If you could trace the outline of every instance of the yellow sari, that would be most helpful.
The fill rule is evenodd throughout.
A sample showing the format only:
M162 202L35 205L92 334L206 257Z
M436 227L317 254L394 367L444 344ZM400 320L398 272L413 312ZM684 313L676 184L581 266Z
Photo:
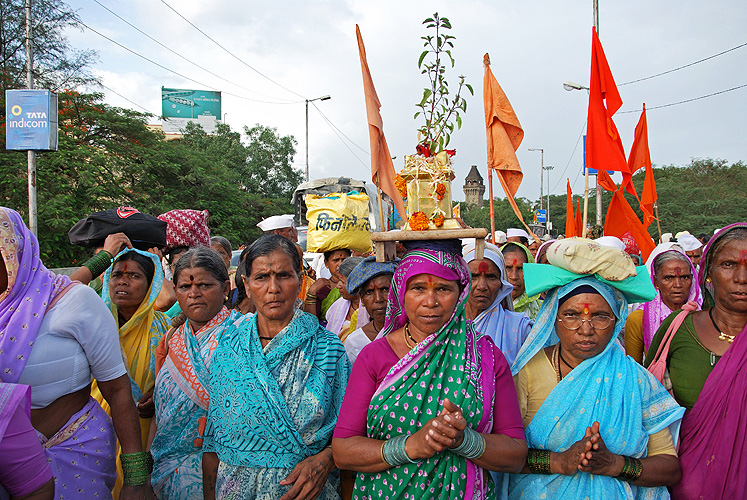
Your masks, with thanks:
M136 252L152 260L155 266L154 277L145 298L135 313L119 330L119 336L126 368L130 379L134 401L136 402L145 394L153 390L155 383L155 352L158 344L170 325L168 316L154 309L155 301L161 289L163 281L163 270L158 257L153 254L134 249L126 249L115 257L114 263L127 252ZM118 323L118 313L117 306L113 304L109 295L109 281L113 265L105 272L102 293L103 299ZM152 418L144 419L140 417L140 425L142 449L145 450ZM101 393L95 380L94 380L91 394L111 417L111 409ZM121 450L118 442L117 461L117 481L114 491L114 498L118 498L123 478L119 458Z

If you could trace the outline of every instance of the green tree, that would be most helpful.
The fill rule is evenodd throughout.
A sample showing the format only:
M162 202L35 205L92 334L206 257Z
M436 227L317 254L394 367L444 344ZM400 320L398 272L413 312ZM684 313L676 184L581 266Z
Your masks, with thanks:
M253 128L245 127L245 134L248 139L246 165L239 173L243 184L250 193L262 193L265 197L276 199L285 199L289 200L294 190L303 180L301 171L292 167L295 151L295 147L297 143L293 136L280 136L275 128L267 127L257 123Z
M500 230L504 231L510 227L521 227L521 224L513 210L510 204L506 198L494 198L494 218L496 231ZM481 208L474 208L463 211L462 219L472 227L483 227L490 230L491 226L490 221L490 209L487 203ZM515 201L528 225L532 220L531 203L524 198L519 198ZM467 206L462 204L463 210Z

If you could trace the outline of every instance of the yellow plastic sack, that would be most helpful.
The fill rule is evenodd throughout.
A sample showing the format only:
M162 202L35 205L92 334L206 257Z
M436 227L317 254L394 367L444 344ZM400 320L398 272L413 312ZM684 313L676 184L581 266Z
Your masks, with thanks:
M348 249L359 252L372 252L371 233L371 227L368 219L369 213L369 196L355 191L348 193L332 193L324 196L314 195L306 195L305 199L307 210L308 229L307 238L307 252L323 252L340 249Z

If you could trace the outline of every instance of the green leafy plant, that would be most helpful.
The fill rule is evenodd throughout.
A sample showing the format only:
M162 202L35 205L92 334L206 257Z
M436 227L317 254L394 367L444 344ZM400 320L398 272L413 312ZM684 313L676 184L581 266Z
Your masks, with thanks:
M421 37L425 49L419 57L418 66L429 79L429 86L425 88L420 102L415 105L421 109L414 114L415 119L422 115L425 123L417 130L424 136L418 152L427 156L434 155L448 146L452 133L462 127L462 119L460 113L466 112L467 106L466 99L461 95L464 89L474 96L473 87L466 82L463 75L458 76L458 86L455 94L451 97L446 76L447 63L453 69L455 61L452 53L455 37L443 32L452 29L450 20L435 13L432 17L426 18L422 24L435 33Z

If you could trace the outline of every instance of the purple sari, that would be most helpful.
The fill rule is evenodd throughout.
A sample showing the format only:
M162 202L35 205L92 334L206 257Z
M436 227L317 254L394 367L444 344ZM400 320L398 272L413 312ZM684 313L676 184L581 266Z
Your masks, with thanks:
M0 206L0 252L4 261L8 276L8 285L6 290L0 294L0 372L0 381L8 383L17 383L26 364L48 305L71 281L67 276L55 274L45 268L39 257L39 246L36 236L27 228L19 214L11 209Z
M747 324L708 376L696 404L684 418L681 430L679 454L683 480L673 488L672 497L678 500L686 500L706 498L714 500L744 498L747 486L747 409ZM747 228L747 223L739 223L728 226L717 233L706 246L701 264L699 280L705 291L705 308L713 305L713 286L704 281L713 256L711 252L714 243L729 231L738 227Z

